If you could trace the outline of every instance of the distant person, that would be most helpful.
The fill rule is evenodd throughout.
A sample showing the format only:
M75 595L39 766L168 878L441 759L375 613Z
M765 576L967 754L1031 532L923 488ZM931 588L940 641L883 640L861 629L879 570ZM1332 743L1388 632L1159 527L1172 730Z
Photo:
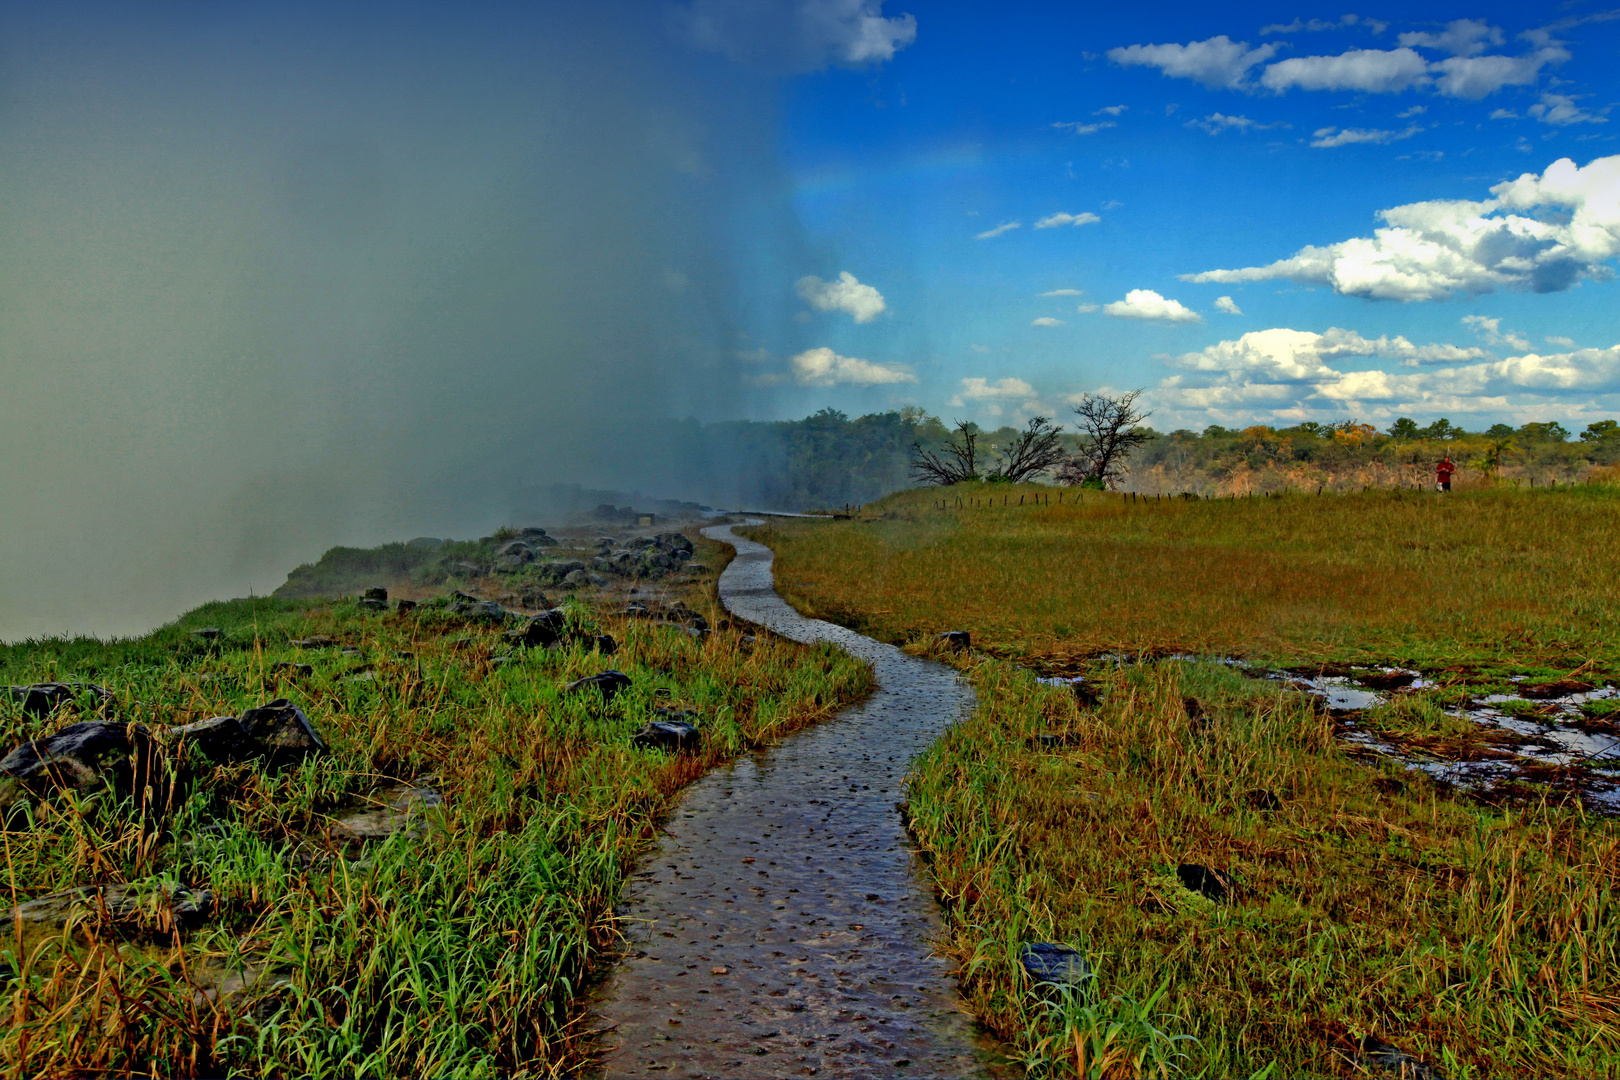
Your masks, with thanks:
M1451 492L1451 479L1456 467L1447 453L1436 466L1437 484L1439 491L1446 492Z

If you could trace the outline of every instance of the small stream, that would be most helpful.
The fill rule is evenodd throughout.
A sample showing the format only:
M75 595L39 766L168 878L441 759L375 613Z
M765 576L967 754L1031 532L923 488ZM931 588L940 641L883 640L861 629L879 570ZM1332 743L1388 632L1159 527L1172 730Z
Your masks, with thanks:
M597 1057L601 1076L614 1077L973 1077L1011 1074L1006 1053L965 1011L949 967L930 947L944 933L930 880L915 856L896 807L909 761L974 708L975 694L950 669L794 611L773 591L771 550L716 525L703 534L736 547L737 556L719 580L720 597L731 613L799 642L830 641L872 664L879 687L868 700L827 721L713 771L686 789L658 846L626 891L626 953L593 998L590 1028L603 1032Z

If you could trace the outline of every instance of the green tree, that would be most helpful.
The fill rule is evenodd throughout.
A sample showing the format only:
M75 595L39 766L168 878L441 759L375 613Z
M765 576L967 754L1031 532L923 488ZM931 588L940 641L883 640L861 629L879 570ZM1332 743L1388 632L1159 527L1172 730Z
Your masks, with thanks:
M1413 440L1420 437L1420 428L1413 419L1406 417L1402 417L1393 422L1388 429L1388 434L1392 437L1405 440Z
M1590 423L1579 437L1582 442L1591 443L1603 442L1611 439L1620 438L1620 423L1613 419L1607 419Z
M1546 442L1563 443L1569 441L1570 432L1560 424L1554 421L1552 422L1534 422L1523 425L1519 430L1520 437L1529 442Z

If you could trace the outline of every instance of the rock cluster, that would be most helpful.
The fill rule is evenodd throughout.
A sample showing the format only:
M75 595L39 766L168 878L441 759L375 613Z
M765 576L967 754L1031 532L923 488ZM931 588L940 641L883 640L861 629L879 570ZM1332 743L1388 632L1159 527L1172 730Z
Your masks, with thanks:
M614 547L608 537L599 541L599 553L591 565L601 573L634 578L657 578L678 570L694 556L693 543L682 533L661 533L654 537L637 537L621 547Z
M527 648L547 648L559 645L579 644L608 656L616 651L617 644L610 635L592 633L570 623L565 608L553 608L531 618L516 629L507 632L506 638L516 646Z
M20 686L5 686L6 694L28 714L43 720L59 707L73 703L83 694L93 694L103 706L111 700L111 693L105 688L96 684L49 682Z

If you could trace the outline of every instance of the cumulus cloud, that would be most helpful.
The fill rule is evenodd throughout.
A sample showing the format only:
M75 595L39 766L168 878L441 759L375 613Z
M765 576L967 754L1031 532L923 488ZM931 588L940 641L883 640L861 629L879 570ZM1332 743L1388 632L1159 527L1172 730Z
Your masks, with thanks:
M1085 295L1083 290L1065 288L1052 290L1038 294L1042 297L1073 296Z
M1431 69L1440 73L1436 86L1437 91L1449 96L1473 100L1483 98L1507 86L1529 85L1538 79L1543 67L1570 60L1570 53L1559 45L1548 45L1531 53L1518 56L1493 55L1450 58L1433 64Z
M1076 312L1084 314L1093 313L1100 310L1099 305L1091 303L1077 305Z
M1021 227L1021 222L1015 221L1008 221L976 235L975 239L982 240L994 238L1007 232Z
M1573 97L1551 93L1543 93L1538 103L1528 107L1528 113L1543 123L1560 126L1567 126L1582 123L1607 123L1606 117L1582 110Z
M1576 342L1569 337L1549 335L1544 338L1547 343L1563 347L1572 348L1576 347Z
M1347 411L1389 416L1486 411L1500 413L1551 406L1568 416L1602 404L1602 395L1620 395L1620 346L1541 355L1532 352L1499 360L1477 350L1448 346L1413 346L1403 338L1365 339L1355 332L1333 329L1321 335L1281 328L1259 332L1172 359L1172 363L1193 373L1164 379L1154 394L1156 404L1238 415L1268 408L1275 415L1300 417L1320 408L1341 415ZM1442 365L1433 370L1399 374L1381 370L1345 370L1327 361L1342 358L1397 356L1409 351L1405 365Z
M1096 214L1089 212L1083 212L1077 215L1060 212L1041 219L1035 223L1035 228L1042 229L1072 225L1077 226L1100 222L1101 218Z
M1217 310L1228 314L1241 315L1242 311L1232 297L1228 296L1221 296L1216 299L1214 306Z
M1230 130L1235 130L1242 133L1252 130L1266 130L1274 128L1287 128L1291 126L1285 122L1262 123L1242 115L1230 116L1216 112L1202 119L1187 121L1184 126L1203 130L1212 135L1217 135Z
M822 312L843 311L851 315L856 323L868 323L886 310L885 300L876 288L859 282L852 273L841 272L837 281L825 281L814 275L802 277L797 283L797 290L800 297L813 308Z
M1062 130L1067 130L1076 135L1088 135L1098 131L1118 126L1114 121L1103 121L1090 123L1075 121L1069 122L1053 122L1050 127Z
M1247 88L1249 70L1267 60L1277 51L1277 44L1267 44L1250 50L1247 42L1233 42L1224 34L1209 39L1182 44L1133 45L1109 50L1107 54L1112 61L1123 66L1146 66L1159 68L1165 76L1191 78L1209 87L1222 88Z
M1458 56L1471 56L1484 51L1489 46L1503 44L1504 38L1501 30L1481 20L1463 18L1451 21L1441 32L1411 32L1399 34L1398 45L1410 47L1414 46L1436 49Z
M1032 320L1031 325L1039 327L1053 327L1065 325L1064 321L1050 317L1039 317Z
M1321 128L1313 133L1313 139L1310 144L1313 148L1333 148L1345 145L1361 143L1386 144L1408 138L1425 130L1417 124L1400 131L1381 129L1339 129L1332 127Z
M1094 111L1092 115L1099 115L1118 116L1129 109L1129 105L1114 105L1101 108Z
M807 350L794 356L790 361L793 378L803 386L829 387L843 384L861 386L917 382L917 377L904 365L876 363L861 359L838 355L830 348L820 347Z
M1306 90L1351 90L1372 93L1396 93L1427 81L1429 64L1418 53L1408 47L1391 50L1355 49L1335 56L1312 56L1291 58L1269 65L1259 80L1266 88L1279 92L1295 87Z
M1584 279L1604 280L1614 276L1609 261L1620 255L1620 156L1609 156L1578 167L1567 157L1551 164L1541 176L1529 173L1490 188L1491 200L1437 200L1408 204L1378 212L1387 226L1375 229L1372 238L1356 238L1324 246L1307 246L1290 257L1266 266L1183 275L1187 282L1232 284L1281 279L1330 287L1337 293L1375 299L1411 301L1443 299L1458 294L1482 294L1504 289L1552 292L1565 290Z
M1176 300L1165 298L1154 290L1136 289L1129 292L1123 300L1110 303L1102 307L1105 313L1114 317L1178 323L1202 322L1202 317Z
M671 21L676 31L697 46L722 53L743 64L774 71L800 72L817 70L832 64L857 65L886 61L915 40L917 23L910 13L888 18L882 15L882 0L795 0L785 3L760 3L755 0L693 0L672 10Z
M962 408L972 406L982 413L999 418L1009 411L1016 415L1050 414L1051 410L1045 407L1030 384L1019 378L1003 378L993 382L981 377L969 377L961 379L960 390L946 403L952 408Z

